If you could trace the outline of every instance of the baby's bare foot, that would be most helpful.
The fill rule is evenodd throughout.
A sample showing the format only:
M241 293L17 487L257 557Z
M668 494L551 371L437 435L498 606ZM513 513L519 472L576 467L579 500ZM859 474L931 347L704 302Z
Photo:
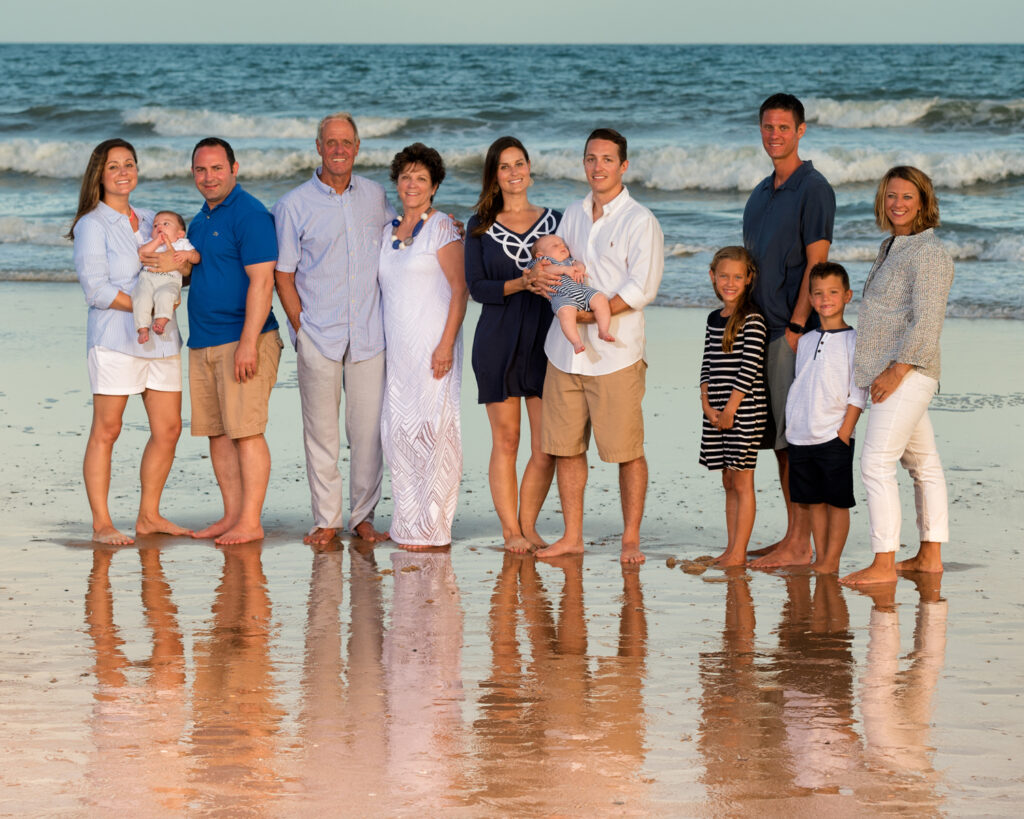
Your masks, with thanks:
M153 325L153 329L156 334L161 335L164 333L166 326L169 320L165 318L159 318L154 320Z
M615 342L615 337L608 332L599 332L599 338L604 341L609 342Z
M138 331L138 343L143 344L147 343L149 340L149 332L148 328L140 328Z

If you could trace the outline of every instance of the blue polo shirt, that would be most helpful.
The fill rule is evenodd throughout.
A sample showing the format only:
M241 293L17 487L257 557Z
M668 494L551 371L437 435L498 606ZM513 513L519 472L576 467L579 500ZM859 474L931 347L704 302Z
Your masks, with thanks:
M201 255L201 261L193 269L188 301L189 335L188 344L189 348L203 348L239 341L244 324L249 279L244 266L266 262L277 262L277 241L272 217L263 204L236 184L224 201L211 210L206 202L188 227L188 238ZM279 328L272 309L261 332L267 332Z
M743 219L743 243L759 265L753 295L766 317L771 341L783 335L797 301L800 287L807 264L806 246L821 239L832 240L836 203L834 192L824 176L813 168L812 162L806 161L776 190L774 183L774 173L765 178L752 192L746 204ZM811 322L816 322L812 311Z

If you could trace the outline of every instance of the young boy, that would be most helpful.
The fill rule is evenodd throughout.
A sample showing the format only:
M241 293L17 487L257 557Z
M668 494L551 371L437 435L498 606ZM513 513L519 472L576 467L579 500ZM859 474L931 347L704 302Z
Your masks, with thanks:
M789 445L789 487L792 501L809 508L816 557L811 568L820 573L837 573L849 528L849 509L855 505L853 493L853 432L866 403L867 390L856 387L853 376L853 366L856 331L844 322L844 309L852 297L848 274L840 264L824 262L812 267L809 278L810 304L819 316L821 329L809 331L799 339L796 361L796 375L786 402L786 435Z
M576 312L592 310L597 325L599 338L610 343L616 341L609 331L611 317L609 301L606 295L584 284L585 266L572 257L568 248L561 238L551 233L537 239L532 248L532 259L528 266L532 267L542 261L566 269L562 272L561 279L551 298L551 306L559 321L563 333L573 346L576 354L582 353L585 348L577 328Z
M140 345L149 342L149 329L151 317L153 331L158 335L162 334L180 298L182 276L180 272L158 273L143 268L132 294L133 314ZM179 265L188 262L194 265L199 263L200 255L187 239L184 219L176 212L162 211L154 216L152 238L140 246L139 252L162 252L170 247L174 249L174 262Z

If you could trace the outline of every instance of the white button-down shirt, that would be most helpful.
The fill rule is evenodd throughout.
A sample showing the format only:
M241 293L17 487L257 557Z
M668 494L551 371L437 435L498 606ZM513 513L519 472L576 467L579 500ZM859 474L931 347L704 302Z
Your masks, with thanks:
M600 219L593 220L593 193L574 203L565 212L557 232L567 245L572 255L585 264L588 284L611 298L617 295L633 309L613 316L610 331L617 341L606 342L599 339L596 324L579 324L578 329L587 350L575 355L573 346L565 337L558 322L552 322L545 344L545 352L552 365L565 372L586 375L603 375L617 371L645 358L645 323L642 309L655 298L662 279L664 264L664 237L658 221L650 210L633 200L625 187L612 201L606 204Z
M353 173L348 189L341 194L322 182L316 170L311 179L283 196L272 208L278 243L277 271L295 274L295 283L301 302L300 324L321 355L340 362L351 344L351 360L355 362L366 360L382 352L385 345L377 275L382 229L395 215L380 184ZM294 345L296 331L289 324L289 331Z

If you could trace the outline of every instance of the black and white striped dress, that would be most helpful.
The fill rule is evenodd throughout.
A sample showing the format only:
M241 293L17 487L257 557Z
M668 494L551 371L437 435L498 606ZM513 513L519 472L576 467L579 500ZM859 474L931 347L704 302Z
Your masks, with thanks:
M705 415L703 422L699 462L711 470L731 469L736 470L753 469L756 465L757 451L767 420L767 405L764 376L764 360L767 332L764 318L758 313L750 314L734 340L731 354L722 350L722 339L728 319L717 309L708 315L700 384L708 383L708 401L714 409L723 410L735 388L746 394L735 414L733 428L726 430L713 428Z

